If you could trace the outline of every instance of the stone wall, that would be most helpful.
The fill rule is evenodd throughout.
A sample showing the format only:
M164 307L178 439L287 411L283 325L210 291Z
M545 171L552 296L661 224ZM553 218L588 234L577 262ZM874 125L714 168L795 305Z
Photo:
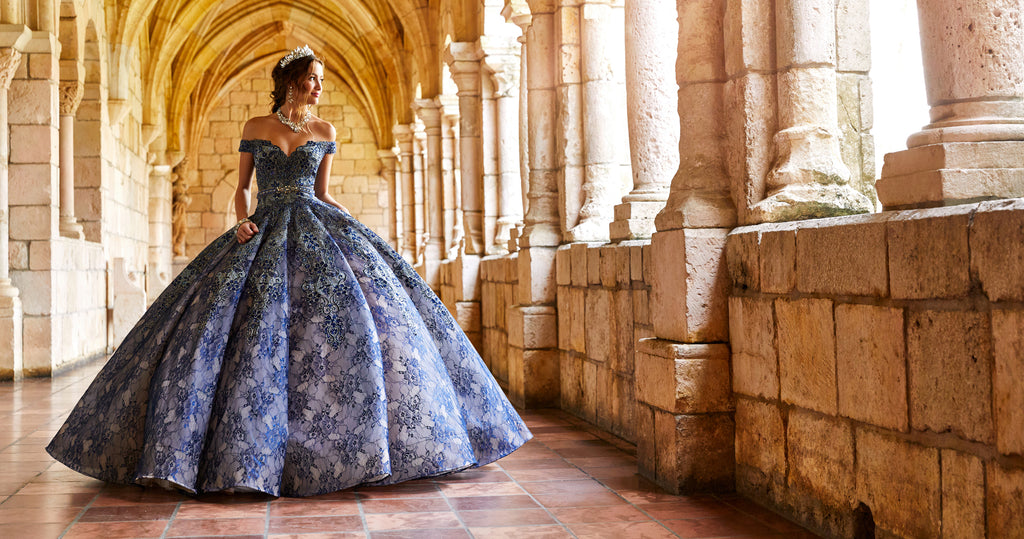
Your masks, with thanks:
M507 390L509 379L508 336L507 312L509 308L516 304L514 295L518 279L518 256L513 254L508 256L487 257L482 260L480 267L480 280L482 304L481 317L482 339L481 355L494 376Z
M209 126L197 151L198 161L193 168L198 171L188 193L192 200L187 211L186 255L191 258L236 222L233 198L237 184L238 146L245 121L251 117L268 114L272 83L268 68L255 72L226 93L226 98L211 114ZM388 205L387 184L380 175L380 161L377 156L378 144L369 126L366 113L350 90L328 72L319 104L314 110L316 115L332 123L337 131L338 150L333 159L330 193L357 218L384 238L390 239L385 213ZM254 185L251 209L256 206Z
M728 259L734 286L730 301L730 323L735 401L737 490L828 536L855 536L872 520L878 532L903 537L1019 537L1024 504L1024 388L1019 382L1024 372L1024 276L1019 269L1024 257L1024 202L1017 200L738 228L728 236Z
M645 254L649 258L649 245L634 244L573 244L561 247L556 254L557 307L561 397L562 408L627 440L637 442L637 404L634 388L634 352L637 341L652 336L648 304L649 289L645 277Z

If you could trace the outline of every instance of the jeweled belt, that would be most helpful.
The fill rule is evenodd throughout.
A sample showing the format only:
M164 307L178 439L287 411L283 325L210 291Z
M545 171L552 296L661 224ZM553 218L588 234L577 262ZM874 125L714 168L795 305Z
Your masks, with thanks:
M265 189L258 192L258 195L271 194L291 194L300 193L312 195L315 195L314 188L302 186L281 186L283 187Z

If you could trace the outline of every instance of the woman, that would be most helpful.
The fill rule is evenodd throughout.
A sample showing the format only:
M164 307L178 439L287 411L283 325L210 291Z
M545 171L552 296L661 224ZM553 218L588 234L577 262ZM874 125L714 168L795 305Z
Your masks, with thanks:
M308 112L322 90L323 62L306 46L288 53L274 69L273 114L248 120L243 131L235 206L240 223L206 247L164 291L105 365L46 450L70 468L109 482L166 485L193 493L227 490L250 490L285 496L315 495L363 484L385 484L448 473L489 463L520 447L531 435L446 309L413 270L380 238L349 215L327 192L335 134L333 126ZM254 170L259 189L257 209L249 216L249 190Z

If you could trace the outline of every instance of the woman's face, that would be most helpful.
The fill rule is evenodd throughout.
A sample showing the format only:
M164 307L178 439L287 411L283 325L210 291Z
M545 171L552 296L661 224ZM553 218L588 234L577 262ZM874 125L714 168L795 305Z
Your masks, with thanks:
M322 91L323 73L323 67L320 62L314 61L311 62L307 71L303 78L298 81L298 95L297 104L303 104L312 106L317 104Z

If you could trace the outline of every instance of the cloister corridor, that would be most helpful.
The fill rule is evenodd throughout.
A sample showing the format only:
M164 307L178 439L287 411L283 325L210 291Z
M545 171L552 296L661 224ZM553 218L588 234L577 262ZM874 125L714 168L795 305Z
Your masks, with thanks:
M65 468L42 449L98 369L96 364L48 379L32 379L0 386L0 419L9 427L0 439L0 537L42 539L215 537L299 539L356 538L510 538L606 537L610 538L817 537L745 498L736 494L675 496L636 475L635 449L558 410L544 409L523 413L536 438L510 457L483 468L433 480L421 480L389 487L362 488L309 498L277 498L241 494L192 497L171 491L109 485Z
M769 537L1024 538L1024 75L1024 0L0 0L0 537ZM344 294L363 295L369 283L391 286L444 322L447 339L409 338L467 360L497 396L491 376L536 435L523 448L481 469L389 487L350 489L310 499L226 495L188 496L152 488L107 485L71 471L43 451L105 361L149 334L131 331L147 312L159 312L199 337L182 346L140 346L133 365L189 371L189 351L246 340L245 353L276 347L279 365L313 365L339 350L360 357L395 339L356 339ZM325 191L315 189L317 166L302 167L303 186L252 182L249 209L236 210L240 171L262 143L282 163L323 151ZM289 241L247 244L273 263L239 271L234 235L261 212L291 226L292 215L265 201L288 195L307 204ZM300 56L309 62L303 92L322 135L315 136L299 106L287 101L291 119L271 110L275 74ZM374 248L345 248L401 267L403 282L337 255L310 273L292 264L300 247L313 259L357 235ZM181 284L202 281L238 291L233 308L199 323L198 305L231 303ZM309 292L326 314L292 332L290 294ZM297 145L293 149L242 131L252 117L263 117ZM164 403L148 393L169 384L140 384L111 402L140 400L140 418ZM334 333L299 353L291 338L317 323ZM236 299L255 290L267 297L266 318L242 316L260 302ZM388 330L439 325L407 315ZM359 393L324 375L335 397ZM203 429L174 416L156 424ZM384 319L364 296L364 319ZM351 214L327 213L326 194ZM208 378L229 387L236 381L218 370Z

